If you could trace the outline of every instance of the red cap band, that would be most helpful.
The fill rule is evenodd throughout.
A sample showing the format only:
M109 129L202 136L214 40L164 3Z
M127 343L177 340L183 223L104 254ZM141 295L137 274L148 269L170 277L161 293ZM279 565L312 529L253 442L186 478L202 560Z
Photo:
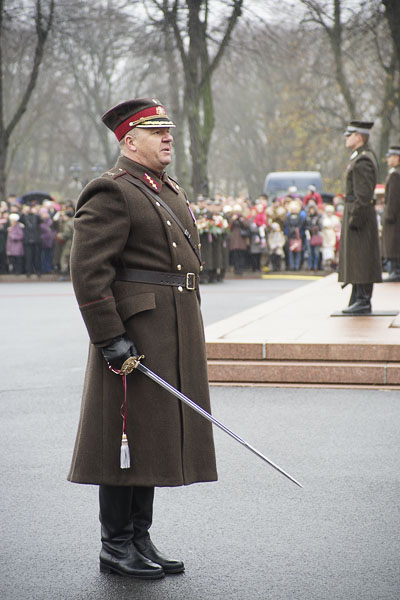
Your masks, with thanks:
M152 117L157 117L160 121L161 125L163 121L168 120L166 112L163 106L158 105L150 107L132 115L124 121L116 128L114 132L119 142L124 137L127 132L136 126Z

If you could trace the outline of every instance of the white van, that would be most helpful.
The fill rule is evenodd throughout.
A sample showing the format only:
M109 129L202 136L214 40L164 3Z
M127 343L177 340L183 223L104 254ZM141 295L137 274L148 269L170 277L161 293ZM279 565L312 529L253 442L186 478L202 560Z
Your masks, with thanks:
M300 195L306 195L309 185L314 185L318 193L322 194L324 190L323 187L322 178L320 173L316 171L283 171L281 172L270 172L266 177L264 185L264 192L268 197L270 201L279 196L282 196L288 193L288 187L295 186Z

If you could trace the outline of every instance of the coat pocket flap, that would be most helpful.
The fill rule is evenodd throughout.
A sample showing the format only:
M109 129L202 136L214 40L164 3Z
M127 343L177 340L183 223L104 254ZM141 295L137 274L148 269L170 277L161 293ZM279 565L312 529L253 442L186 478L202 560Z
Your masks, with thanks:
M122 320L125 321L135 314L148 310L156 309L155 293L148 293L138 294L133 296L129 296L118 301L116 305L117 310Z

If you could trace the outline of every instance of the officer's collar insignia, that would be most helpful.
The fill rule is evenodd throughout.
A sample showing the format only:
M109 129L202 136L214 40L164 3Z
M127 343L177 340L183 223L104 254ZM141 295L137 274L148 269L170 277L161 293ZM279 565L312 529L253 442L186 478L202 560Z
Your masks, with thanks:
M161 184L152 178L149 174L145 172L142 178L146 185L157 192L161 191Z
M175 193L178 193L180 189L180 187L177 183L177 182L173 180L170 176L167 175L164 179L164 182L168 184Z
M358 153L358 150L356 150L351 154L350 159L351 160L352 160L357 157Z

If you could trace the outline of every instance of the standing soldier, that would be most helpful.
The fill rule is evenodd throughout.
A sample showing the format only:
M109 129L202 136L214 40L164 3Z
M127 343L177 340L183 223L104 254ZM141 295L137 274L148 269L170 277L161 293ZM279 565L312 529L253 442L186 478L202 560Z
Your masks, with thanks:
M183 561L168 558L159 552L150 538L149 530L152 523L154 487L189 485L196 482L217 480L211 424L138 371L128 376L120 376L124 361L143 352L145 364L209 412L210 408L204 335L200 310L199 279L201 261L195 220L184 191L164 172L171 160L172 136L169 129L174 127L160 101L153 98L128 100L109 110L102 118L105 125L114 132L120 144L121 154L115 167L87 185L78 199L71 262L71 275L75 292L91 341L79 424L69 480L78 483L99 485L101 536L100 569L104 572L145 579L161 578L165 574L184 572Z
M59 222L60 229L56 236L56 240L61 247L59 260L60 262L60 276L59 281L64 281L69 279L70 269L70 259L74 229L74 208L72 204L67 204L65 210L60 217Z
M382 222L382 253L384 257L390 261L390 270L388 278L384 281L395 282L400 282L400 145L395 146L391 146L386 156L389 169L385 190L385 198Z
M345 191L345 206L342 223L339 253L339 281L352 284L352 290L349 305L342 313L354 315L371 313L371 300L373 289L373 283L382 281L381 274L381 265L377 219L373 197L377 179L377 161L372 151L368 145L369 134L374 122L351 121L345 132L346 140L346 147L352 150L349 163L346 170Z

